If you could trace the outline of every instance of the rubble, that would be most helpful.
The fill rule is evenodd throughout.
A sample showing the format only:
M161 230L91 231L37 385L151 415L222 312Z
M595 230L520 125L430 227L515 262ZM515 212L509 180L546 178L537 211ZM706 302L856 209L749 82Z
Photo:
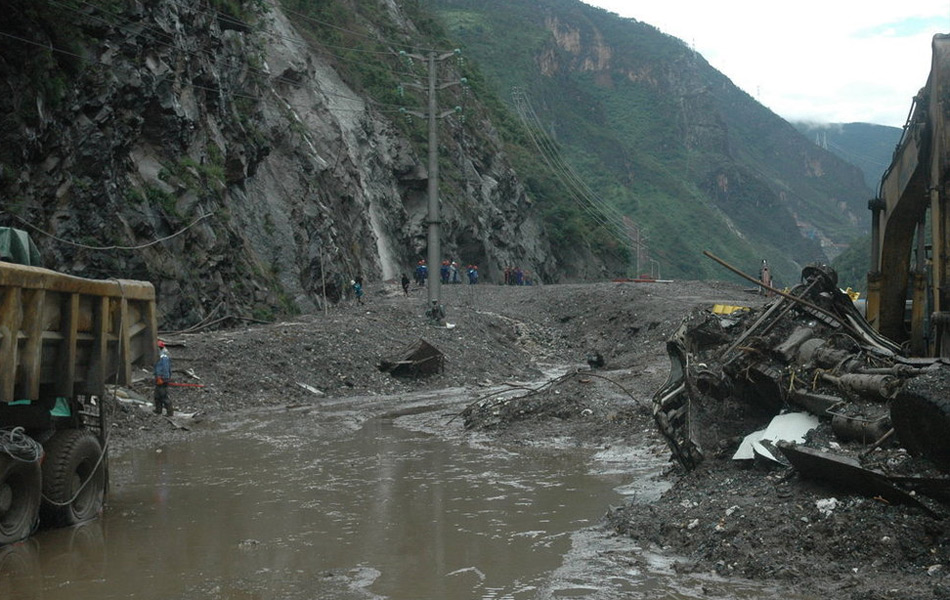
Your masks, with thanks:
M380 371L387 372L396 377L410 377L414 378L444 372L444 354L425 340L421 339L402 352L397 359L381 361L378 367Z
M115 416L111 451L170 442L182 436L214 435L215 430L256 410L319 410L323 403L351 399L359 412L354 419L399 412L400 394L463 387L469 395L449 412L431 415L440 434L455 442L537 447L546 454L569 445L625 456L633 446L662 461L670 453L652 415L652 397L668 377L670 362L664 349L687 315L702 326L691 339L706 349L683 369L697 387L719 381L717 346L724 349L778 299L749 294L738 286L720 282L607 283L543 286L532 289L481 284L446 303L457 329L431 328L424 316L421 290L404 299L398 286L368 285L365 307L341 307L325 315L296 316L293 322L183 335L184 346L172 348L176 369L193 370L206 387L176 389L176 407L185 412L200 411L204 420L183 431L150 413L148 404L119 403ZM662 479L662 495L634 495L605 508L605 525L629 542L630 550L617 558L632 568L644 566L648 552L670 558L678 572L716 573L773 584L795 598L930 599L950 597L950 536L943 521L926 510L833 488L792 468L731 459L743 436L765 427L781 408L775 400L757 403L726 395L723 399L698 395L691 404L690 424L702 445L704 457L689 473L674 461ZM937 495L950 496L945 477L930 460L907 452L895 433L875 447L873 431L863 440L839 440L830 425L835 412L854 417L866 409L887 412L888 401L865 398L820 378L815 389L808 371L795 371L794 385L756 380L767 390L782 387L791 405L819 416L820 425L807 436L805 443L860 460L864 469L889 472L891 482L939 513ZM384 357L396 357L418 339L427 339L445 355L445 371L421 378L394 377L377 369ZM908 390L949 389L935 371L925 370L912 378L896 375L903 384L892 403ZM736 354L750 360L763 343L750 334ZM717 304L748 308L710 318L704 314ZM591 352L601 352L607 366L592 370L586 359ZM493 391L508 389L504 403L494 404ZM148 402L152 393L145 381L136 391ZM471 423L455 413L472 404ZM796 307L788 314L811 323ZM816 502L835 497L834 507ZM320 397L300 383L326 393ZM897 370L921 368L908 363ZM629 454L631 466L641 457Z
M686 470L695 468L705 457L706 449L728 443L733 436L744 435L755 422L771 418L789 408L805 409L822 418L818 431L798 440L799 444L828 451L831 441L840 458L821 461L822 478L880 495L887 486L859 466L862 460L870 461L868 453L854 450L864 443L878 447L889 442L891 428L912 454L928 456L939 466L950 464L950 428L944 408L950 366L941 359L912 359L903 355L900 348L875 332L856 309L850 297L837 288L837 276L829 267L813 265L803 269L801 283L760 309L720 314L701 308L689 315L667 344L672 366L669 381L654 395L654 417L676 458ZM792 454L804 465L808 456L813 466L818 455L794 448L779 444L786 459ZM724 410L743 412L741 419L724 419ZM876 485L855 485L855 472L864 483L875 481ZM759 454L779 462L779 458L760 448ZM890 474L903 476L896 465L889 465ZM842 455L845 442L856 456ZM895 489L890 496L906 501Z

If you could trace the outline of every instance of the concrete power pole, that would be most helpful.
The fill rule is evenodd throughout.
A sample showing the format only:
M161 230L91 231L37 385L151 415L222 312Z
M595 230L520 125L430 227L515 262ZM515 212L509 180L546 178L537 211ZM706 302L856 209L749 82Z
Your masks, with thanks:
M438 160L438 137L437 116L438 106L436 92L437 83L436 52L430 52L428 56L428 191L428 260L430 272L427 290L427 310L436 312L441 305L441 287L440 274L437 270L441 263L441 224L440 203L438 195L439 183ZM434 320L438 315L430 315Z
M438 270L441 262L441 225L440 202L438 194L439 186L438 137L438 120L459 111L460 107L440 113L438 108L437 91L450 86L464 83L464 81L446 83L439 85L437 81L438 65L443 60L461 54L459 49L441 54L431 50L425 57L418 55L401 52L402 55L426 61L428 68L428 84L426 89L428 96L428 105L425 113L408 110L404 112L427 119L428 123L428 171L427 260L429 267L426 313L431 319L441 321L444 317L445 311L442 303L440 274ZM423 87L413 84L406 84L415 87Z

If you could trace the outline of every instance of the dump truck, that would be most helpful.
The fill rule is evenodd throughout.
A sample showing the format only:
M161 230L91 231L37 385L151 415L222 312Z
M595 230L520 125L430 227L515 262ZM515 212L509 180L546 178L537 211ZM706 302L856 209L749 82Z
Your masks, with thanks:
M68 275L36 266L38 251L23 231L0 227L0 546L27 538L39 527L67 526L97 517L104 506L108 483L109 418L116 405L108 390L131 384L135 368L152 365L156 355L157 323L154 286L148 282L119 279L95 280Z

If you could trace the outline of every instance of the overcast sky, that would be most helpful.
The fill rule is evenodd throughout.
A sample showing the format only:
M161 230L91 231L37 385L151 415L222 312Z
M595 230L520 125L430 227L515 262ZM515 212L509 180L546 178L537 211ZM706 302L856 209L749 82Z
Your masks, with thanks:
M773 2L766 0L582 0L589 4L650 24L694 47L708 62L754 98L785 119L835 123L865 122L900 127L905 123L914 96L925 85L930 69L932 36L937 33L950 33L950 0L799 0L795 2Z

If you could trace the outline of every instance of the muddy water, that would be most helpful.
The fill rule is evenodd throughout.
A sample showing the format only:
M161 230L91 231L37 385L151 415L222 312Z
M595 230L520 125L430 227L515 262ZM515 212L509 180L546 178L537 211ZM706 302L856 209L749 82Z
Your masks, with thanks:
M630 468L638 449L614 449L598 453L530 450L508 451L450 443L427 432L400 426L397 419L374 419L361 424L343 414L334 420L301 411L252 416L232 429L176 445L130 453L114 461L110 504L102 519L75 529L44 532L0 555L0 597L4 599L164 598L279 599L334 598L440 599L701 597L704 590L725 586L727 597L764 597L759 593L725 582L681 581L659 557L646 569L617 563L611 558L624 542L609 539L595 526L609 504L622 501L622 493L657 494L659 487L651 478L661 466L645 452L640 454L641 467Z

